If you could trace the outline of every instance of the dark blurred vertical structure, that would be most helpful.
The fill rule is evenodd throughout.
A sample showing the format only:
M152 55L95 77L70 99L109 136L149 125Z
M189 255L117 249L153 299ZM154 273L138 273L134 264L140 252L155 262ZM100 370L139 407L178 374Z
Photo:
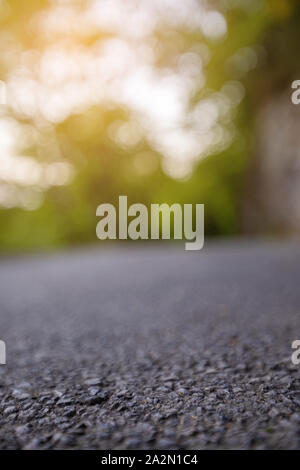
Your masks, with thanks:
M300 78L300 60L299 56L300 34L300 9L299 2L291 2L291 7L284 18L278 18L266 32L264 40L264 44L266 51L266 60L265 65L252 85L253 91L253 103L255 110L255 148L247 179L245 196L242 214L242 228L245 233L271 233L300 236L300 105L293 104L291 98L294 91L291 87L293 81Z

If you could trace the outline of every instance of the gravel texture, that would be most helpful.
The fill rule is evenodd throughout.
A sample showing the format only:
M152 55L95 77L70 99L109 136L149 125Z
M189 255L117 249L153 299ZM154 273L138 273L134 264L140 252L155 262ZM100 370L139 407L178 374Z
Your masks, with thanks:
M0 366L0 449L223 449L297 449L300 443L300 367L291 364L291 342L300 337L300 247L296 244L233 241L209 244L200 252L185 252L183 247L131 245L113 250L92 249L45 256L26 257L2 260L0 267L0 286L1 338L7 342L7 366Z

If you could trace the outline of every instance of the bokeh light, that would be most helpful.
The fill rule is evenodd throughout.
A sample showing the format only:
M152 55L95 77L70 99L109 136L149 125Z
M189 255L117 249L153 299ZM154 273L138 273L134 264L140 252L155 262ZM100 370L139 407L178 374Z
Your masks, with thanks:
M206 83L205 68L211 55L205 40L220 41L227 35L227 22L223 12L212 9L210 2L193 0L179 1L159 0L147 1L99 0L75 1L51 0L46 7L33 12L25 29L25 39L34 35L34 47L27 46L12 30L2 31L0 39L0 49L5 53L2 60L6 67L7 113L0 121L0 137L3 156L0 168L0 176L6 185L10 182L28 186L37 185L42 190L56 184L66 184L72 179L68 176L59 177L53 168L60 168L63 173L71 174L57 149L60 145L54 142L55 152L50 165L35 161L30 155L21 156L24 137L37 141L44 130L63 123L71 116L83 112L93 105L126 107L131 113L131 122L113 122L109 129L109 136L122 148L133 148L144 138L163 158L162 169L173 178L185 178L192 173L195 163L209 154L211 149L223 148L230 144L232 139L231 131L219 121L230 114L232 109L242 97L238 83L231 82L216 94L211 94L193 106L190 100ZM243 73L255 65L255 53L248 49L236 53L229 66ZM176 32L183 29L191 34L202 34L203 42L199 41L198 48L183 46L181 38ZM158 35L170 30L166 52ZM9 2L1 2L5 7L8 15ZM160 63L165 53L165 62ZM3 98L3 84L0 90ZM52 140L56 139L53 131Z

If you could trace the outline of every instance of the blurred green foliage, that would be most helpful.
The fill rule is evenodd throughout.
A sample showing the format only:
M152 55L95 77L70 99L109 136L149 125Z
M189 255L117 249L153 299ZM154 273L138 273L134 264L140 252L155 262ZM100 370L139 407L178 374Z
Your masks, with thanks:
M296 71L294 52L297 48L299 22L299 9L297 2L286 0L269 0L258 11L233 8L227 11L228 34L223 41L209 41L200 34L191 34L186 31L177 31L186 49L198 44L207 44L211 52L211 59L206 68L206 86L197 90L191 98L191 103L195 103L208 94L221 88L226 81L237 78L227 65L230 58L241 48L264 45L264 58L254 71L239 79L246 88L245 98L239 106L232 121L236 129L234 141L225 151L214 152L199 162L190 177L179 181L167 176L162 169L162 156L144 139L133 148L122 147L109 137L109 126L116 120L130 120L130 112L122 107L110 109L94 106L79 114L71 116L61 123L56 125L55 134L64 158L75 166L76 174L70 185L49 188L45 195L45 200L40 208L30 211L18 208L0 209L0 247L2 251L42 249L73 244L96 242L96 208L100 203L107 202L117 203L119 194L128 195L129 203L140 202L148 205L152 203L204 203L206 212L206 235L229 235L239 233L239 217L245 177L255 142L253 135L253 125L256 108L265 93L272 93L278 86L284 86L289 78ZM47 6L47 0L27 0L23 2L12 0L9 3L10 11L2 16L2 28L12 33L22 44L24 48L41 48L34 35L28 33L27 24L34 12ZM158 36L163 51L167 51L173 37L163 32ZM151 172L145 173L135 171L141 158L151 166ZM37 149L31 149L32 153L38 155ZM2 68L3 80L7 71ZM220 2L221 7L227 2Z

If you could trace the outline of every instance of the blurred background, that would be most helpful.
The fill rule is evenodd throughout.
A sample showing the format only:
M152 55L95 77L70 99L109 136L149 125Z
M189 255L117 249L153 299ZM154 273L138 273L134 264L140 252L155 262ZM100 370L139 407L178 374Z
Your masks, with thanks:
M291 103L291 81L300 78L298 47L300 43L300 4L296 0L27 0L0 0L0 252L29 251L96 242L96 207L103 202L117 203L120 194L128 195L129 203L204 203L206 212L206 236L224 236L242 234L260 234L298 236L300 231L300 108Z

